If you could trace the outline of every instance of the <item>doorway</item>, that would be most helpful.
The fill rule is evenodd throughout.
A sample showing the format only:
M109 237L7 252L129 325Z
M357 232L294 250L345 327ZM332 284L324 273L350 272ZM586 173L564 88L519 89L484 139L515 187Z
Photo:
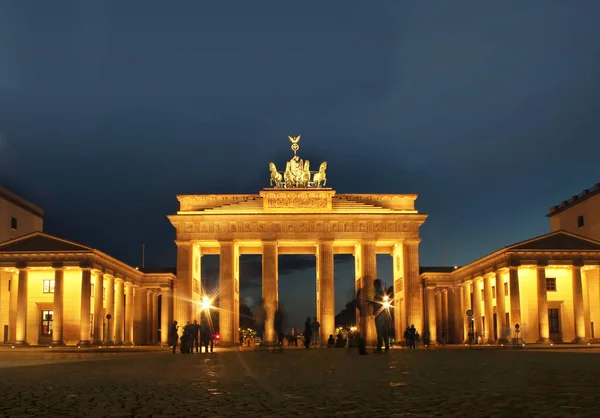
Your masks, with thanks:
M549 332L551 340L557 342L562 342L562 337L560 317L560 308L549 308L548 310Z

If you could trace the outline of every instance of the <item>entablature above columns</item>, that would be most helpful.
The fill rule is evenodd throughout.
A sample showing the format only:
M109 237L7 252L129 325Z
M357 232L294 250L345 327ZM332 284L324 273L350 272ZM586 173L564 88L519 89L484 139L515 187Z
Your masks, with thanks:
M174 215L169 218L177 230L177 241L204 240L257 240L266 239L287 240L325 238L330 239L371 239L375 240L388 239L419 239L419 226L425 221L426 215L416 214L388 215L384 216L364 215L353 216L349 218L340 215L318 214L299 214L297 215L280 215L276 217L272 215L241 215L235 216L235 220L230 216Z

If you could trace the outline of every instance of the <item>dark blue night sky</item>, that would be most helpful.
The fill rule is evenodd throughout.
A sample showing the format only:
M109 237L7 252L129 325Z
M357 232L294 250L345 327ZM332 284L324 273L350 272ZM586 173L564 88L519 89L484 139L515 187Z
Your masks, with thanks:
M135 266L141 262L141 244L145 243L147 266L174 266L176 255L173 229L165 216L177 210L176 193L254 193L268 185L268 161L283 164L290 156L288 135L302 134L300 155L312 161L329 160L328 185L344 193L418 193L417 208L430 215L422 229L421 264L442 265L447 245L447 264L465 264L498 248L548 231L547 209L599 181L600 123L600 2L593 1L415 2L288 2L44 1L0 0L0 183L46 209L46 231L102 250ZM280 278L280 295L294 322L314 313L314 266L296 257L287 257L288 270ZM336 265L336 303L338 311L353 294L353 265L341 258ZM255 301L260 292L252 257L244 257L243 295ZM390 257L379 257L379 271L384 280L390 276ZM206 276L214 275L217 257L206 257Z

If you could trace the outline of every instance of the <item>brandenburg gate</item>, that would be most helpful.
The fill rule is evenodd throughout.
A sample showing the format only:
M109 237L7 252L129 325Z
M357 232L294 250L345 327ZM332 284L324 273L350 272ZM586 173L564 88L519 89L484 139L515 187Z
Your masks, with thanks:
M267 317L265 328L265 342L275 342L274 317L278 302L278 255L283 254L314 254L316 258L316 284L317 318L321 325L321 341L326 341L335 328L334 287L334 254L353 254L355 259L355 289L371 300L374 294L374 281L377 277L376 254L386 254L393 257L393 278L380 278L386 281L393 279L394 295L392 306L397 339L401 338L405 327L413 323L420 332L423 328L423 306L422 287L419 277L419 228L428 216L415 210L416 194L338 194L326 185L326 161L316 172L310 171L310 163L297 156L299 137L289 137L294 155L283 172L278 172L274 163L270 163L271 185L256 194L179 195L180 210L168 218L176 229L177 258L177 275L174 286L174 319L181 324L200 315L202 295L201 261L203 255L216 254L220 255L219 290L219 331L223 345L238 343L239 336L239 256L245 254L262 254L262 291ZM373 315L364 315L361 331L369 344L374 344L376 337Z

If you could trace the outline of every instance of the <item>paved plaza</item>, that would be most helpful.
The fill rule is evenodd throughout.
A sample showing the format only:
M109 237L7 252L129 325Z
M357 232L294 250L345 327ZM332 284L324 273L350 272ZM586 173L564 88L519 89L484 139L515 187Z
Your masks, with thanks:
M166 351L94 353L0 350L0 394L0 417L36 416L63 416L153 417L164 416L401 416L411 417L454 416L501 417L526 416L552 417L567 416L597 416L600 403L600 351L596 349L563 350L465 349L422 350L393 350L386 355L358 356L355 351L343 349L296 349L278 353L266 351L224 351L200 355L173 355Z

